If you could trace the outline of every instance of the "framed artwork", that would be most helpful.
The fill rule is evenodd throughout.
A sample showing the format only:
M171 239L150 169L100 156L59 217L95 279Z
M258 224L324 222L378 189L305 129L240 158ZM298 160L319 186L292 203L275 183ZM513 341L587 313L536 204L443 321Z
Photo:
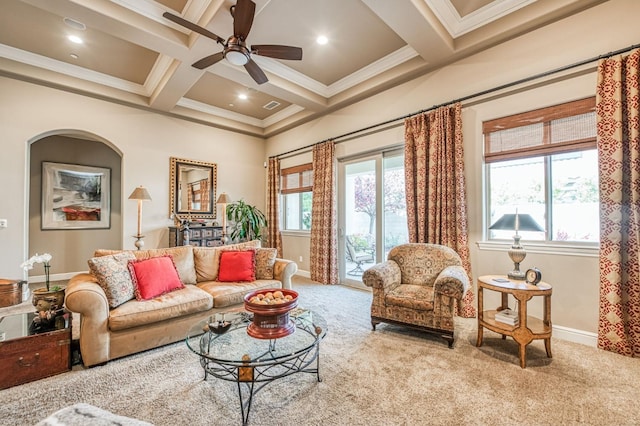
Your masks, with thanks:
M48 162L42 162L42 190L41 205L42 229L101 229L110 227L110 169L98 167Z

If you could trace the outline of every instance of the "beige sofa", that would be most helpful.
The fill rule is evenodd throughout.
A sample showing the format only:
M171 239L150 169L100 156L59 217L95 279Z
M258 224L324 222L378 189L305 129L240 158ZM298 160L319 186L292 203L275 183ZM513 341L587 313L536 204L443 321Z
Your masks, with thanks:
M298 269L295 262L276 258L273 267L273 279L258 279L252 282L218 282L211 279L216 277L221 251L230 247L207 248L183 246L163 249L131 251L138 260L168 254L173 258L179 277L186 287L146 301L130 300L114 308L110 308L105 292L95 277L89 273L78 274L69 281L66 290L65 304L68 310L80 314L80 350L84 366L90 366L105 363L110 360L178 341L185 338L187 333L198 321L218 312L242 306L244 295L254 290L266 288L291 288L291 278ZM251 242L231 247L239 249L259 246L259 242ZM96 256L118 253L118 251L98 250Z

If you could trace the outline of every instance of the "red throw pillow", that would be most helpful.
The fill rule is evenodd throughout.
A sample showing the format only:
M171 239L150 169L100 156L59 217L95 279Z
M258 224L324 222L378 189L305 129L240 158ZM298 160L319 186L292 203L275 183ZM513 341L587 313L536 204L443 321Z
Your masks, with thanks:
M142 260L133 260L129 261L128 265L135 288L135 295L137 300L148 300L156 297L184 287L178 275L178 273L172 258L170 255L166 255Z
M246 282L255 281L255 250L248 250L246 251L224 251L221 253L218 276L217 280L220 282Z

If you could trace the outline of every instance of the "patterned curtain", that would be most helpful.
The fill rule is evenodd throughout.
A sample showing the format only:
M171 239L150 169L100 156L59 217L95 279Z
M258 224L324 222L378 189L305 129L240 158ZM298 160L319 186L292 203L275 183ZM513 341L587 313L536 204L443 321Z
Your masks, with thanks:
M327 284L338 284L337 237L335 167L335 149L333 140L315 145L313 152L313 184L312 215L310 247L310 275L312 280Z
M405 119L405 177L409 241L444 245L454 249L460 256L464 267L471 280L471 267L469 255L466 198L464 171L461 104L442 107L434 111ZM471 288L466 294L457 310L458 315L465 317L475 317L474 293Z
M279 227L279 217L280 211L279 206L280 184L280 160L277 158L270 158L268 166L267 223L267 246L273 248L277 248L278 257L282 258L282 239Z
M597 130L597 143L599 159L600 193L600 287L598 347L627 356L640 356L640 120L639 116L640 50L635 50L626 57L618 56L601 60L598 66L598 80L596 96Z

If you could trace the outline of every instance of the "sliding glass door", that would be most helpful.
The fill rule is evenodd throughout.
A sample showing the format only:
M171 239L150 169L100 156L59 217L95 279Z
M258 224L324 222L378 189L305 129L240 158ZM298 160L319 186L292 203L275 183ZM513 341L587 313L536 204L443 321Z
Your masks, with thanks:
M339 227L340 279L342 283L359 286L363 286L361 279L363 272L374 264L385 260L388 252L392 247L407 241L406 208L404 185L404 175L403 154L400 149L386 153L382 153L341 161L339 169Z

